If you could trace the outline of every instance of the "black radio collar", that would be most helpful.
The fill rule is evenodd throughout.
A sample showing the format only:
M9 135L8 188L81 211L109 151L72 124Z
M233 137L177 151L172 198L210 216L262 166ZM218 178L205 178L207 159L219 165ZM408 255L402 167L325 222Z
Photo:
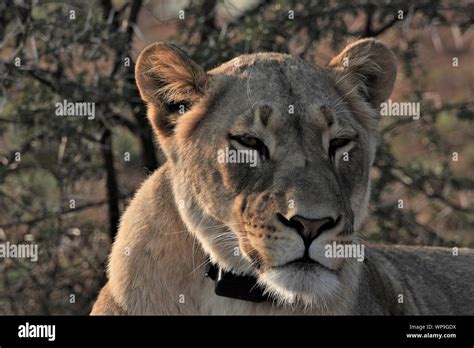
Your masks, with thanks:
M206 276L215 282L215 291L216 295L224 297L259 303L269 300L268 295L264 294L262 287L257 283L257 279L255 277L247 275L237 275L231 272L225 271L218 266L209 261L206 267Z

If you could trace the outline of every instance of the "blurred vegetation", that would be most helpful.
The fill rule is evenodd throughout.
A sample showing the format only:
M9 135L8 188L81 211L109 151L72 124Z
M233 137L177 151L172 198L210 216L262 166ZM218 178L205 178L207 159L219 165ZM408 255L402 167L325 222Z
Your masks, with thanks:
M15 243L31 242L39 245L38 263L20 259L0 259L0 314L86 314L103 282L106 259L120 215L132 194L147 174L159 167L164 160L146 118L146 107L140 100L133 77L134 59L144 45L156 40L170 40L182 47L207 70L241 54L265 51L288 52L308 61L324 65L332 55L353 39L376 36L393 49L399 59L399 75L393 100L421 102L421 118L383 118L381 126L382 134L374 170L370 217L362 230L367 240L390 243L453 246L474 246L473 181L474 168L472 79L474 68L472 61L474 6L471 1L378 1L356 0L325 1L319 0L203 1L59 1L5 0L0 3L0 241ZM95 102L95 120L55 116L55 103L64 101ZM459 57L459 67L452 67L452 57ZM166 10L168 18L158 15ZM400 198L404 208L398 208Z

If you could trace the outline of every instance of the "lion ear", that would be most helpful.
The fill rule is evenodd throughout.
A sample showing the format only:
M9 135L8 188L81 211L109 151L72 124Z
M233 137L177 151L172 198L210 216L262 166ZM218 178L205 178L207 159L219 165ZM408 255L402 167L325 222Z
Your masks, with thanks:
M329 62L328 67L334 69L341 79L345 76L349 75L349 79L354 85L358 86L361 93L369 103L378 108L381 102L385 101L389 97L392 92L397 72L396 58L392 51L383 44L375 39L361 39L345 47L342 52L337 55Z
M207 73L197 64L181 49L171 44L165 43L155 43L146 47L140 54L137 60L135 71L136 82L142 98L149 106L148 116L153 127L159 135L168 136L172 134L176 120L180 114L195 103L203 96L207 81Z

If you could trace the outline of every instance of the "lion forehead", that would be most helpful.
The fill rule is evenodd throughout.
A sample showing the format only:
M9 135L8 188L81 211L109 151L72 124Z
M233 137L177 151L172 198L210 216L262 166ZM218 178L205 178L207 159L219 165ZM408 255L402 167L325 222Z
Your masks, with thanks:
M233 121L243 122L247 121L262 108L269 106L272 111L272 117L279 119L281 127L286 129L291 128L295 129L310 123L316 122L324 116L320 111L321 106L336 110L340 113L345 110L345 105L341 101L340 94L335 85L329 72L322 68L307 63L295 57L286 54L266 53L240 56L208 72L210 77L208 97L208 109L202 111L202 117L216 113L220 124ZM339 117L338 113L334 112L335 117Z

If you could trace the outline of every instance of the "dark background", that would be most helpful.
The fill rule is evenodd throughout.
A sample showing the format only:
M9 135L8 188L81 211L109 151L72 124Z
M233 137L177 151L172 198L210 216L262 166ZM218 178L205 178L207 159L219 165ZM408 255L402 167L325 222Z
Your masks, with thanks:
M168 40L179 45L207 70L243 53L267 51L287 52L323 66L346 44L362 37L376 37L393 49L399 61L399 75L391 98L395 101L421 103L421 117L418 121L408 117L383 117L381 124L381 144L373 171L373 189L369 218L361 231L367 241L401 244L474 247L474 190L473 98L474 4L469 1L280 1L276 0L192 1L22 1L0 0L0 242L21 243L26 242L38 245L40 259L35 263L25 259L0 259L0 314L87 314L105 278L105 265L119 218L131 196L147 175L163 163L164 158L152 135L146 116L146 108L138 96L133 74L135 59L142 48L150 42ZM95 119L55 116L55 103L64 101L95 102ZM458 58L459 66L452 66L453 58ZM402 210L398 206L400 198L404 201ZM294 19L289 19L290 11L294 11ZM397 17L403 10L403 20Z

